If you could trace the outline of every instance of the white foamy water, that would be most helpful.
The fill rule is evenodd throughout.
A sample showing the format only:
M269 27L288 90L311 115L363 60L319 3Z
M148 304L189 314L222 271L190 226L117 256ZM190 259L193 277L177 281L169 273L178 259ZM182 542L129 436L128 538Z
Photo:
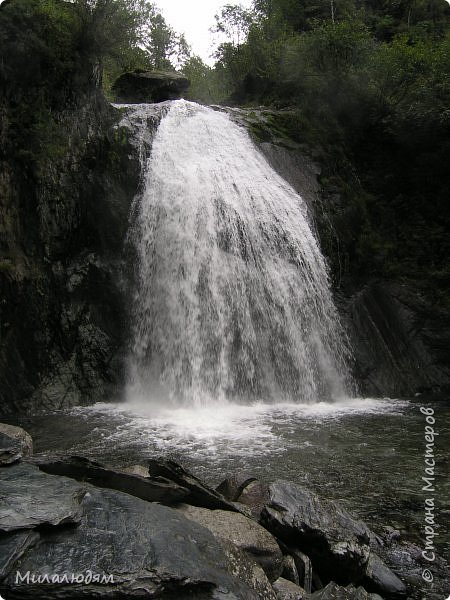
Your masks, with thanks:
M227 114L184 101L177 101L164 108L161 122L153 138L151 156L143 166L145 172L144 191L135 203L130 234L137 255L138 265L133 315L133 346L130 358L128 399L173 406L221 407L225 414L232 409L226 406L228 400L250 405L253 401L307 403L346 397L351 382L346 366L348 351L345 335L332 300L325 262L310 227L305 202L270 166L251 141L246 131L231 121ZM142 143L155 113L154 105L129 106L129 122L135 128L137 142ZM207 425L214 430L214 418Z
M252 461L258 456L265 457L283 453L295 446L299 449L313 444L306 439L301 441L302 436L316 426L322 428L325 424L360 416L391 415L400 415L409 404L405 401L386 399L357 398L338 402L320 402L312 404L298 404L290 403L278 404L256 403L249 405L226 404L221 406L186 408L156 408L151 402L143 401L114 404L97 404L91 407L75 408L71 413L87 417L94 415L103 417L112 424L102 441L96 436L96 443L103 443L108 449L133 447L143 456L158 454L171 455L175 453L189 456L191 460L221 462L228 459L235 460L243 457Z

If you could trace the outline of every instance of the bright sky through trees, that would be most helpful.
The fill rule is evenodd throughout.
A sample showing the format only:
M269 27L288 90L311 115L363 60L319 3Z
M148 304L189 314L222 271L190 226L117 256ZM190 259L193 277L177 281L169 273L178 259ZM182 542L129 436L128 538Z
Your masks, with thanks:
M228 4L241 4L246 8L250 8L252 2L250 0L161 0L156 0L156 4L160 9L168 24L179 33L184 33L188 42L192 48L192 52L199 55L208 64L212 65L214 61L210 56L214 49L213 45L214 37L219 38L211 33L209 29L215 25L214 15L218 13L223 5Z
M156 0L155 3L162 13L168 24L178 33L184 33L188 42L192 48L192 52L198 55L208 64L212 65L215 61L211 57L217 43L221 38L217 35L212 34L209 30L215 25L214 15L220 11L220 8L226 4L240 4L246 8L250 8L252 4L252 0ZM214 44L214 38L216 38L216 44ZM0 0L0 5L4 1Z

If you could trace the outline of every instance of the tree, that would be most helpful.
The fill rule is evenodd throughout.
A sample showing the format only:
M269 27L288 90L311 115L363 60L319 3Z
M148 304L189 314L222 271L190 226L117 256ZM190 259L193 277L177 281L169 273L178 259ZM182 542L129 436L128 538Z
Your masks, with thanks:
M338 0L304 0L300 2L297 0L255 0L256 9L267 18L281 22L287 23L293 31L298 32L309 30L314 27L314 23L318 21L333 20L335 13L337 16L340 8L336 5ZM340 3L348 1L346 0L340 0Z
M247 10L240 5L235 5L227 4L222 8L220 13L215 15L216 25L212 31L216 33L221 33L225 35L233 47L238 47L245 41L250 27L253 21L253 16L252 12Z
M199 56L193 55L185 62L182 68L182 73L190 80L191 84L187 93L187 97L192 100L202 103L213 103L222 99L218 87L217 71L205 64Z
M159 70L179 68L187 61L190 55L190 48L183 34L177 34L166 22L163 16L155 6L151 5L142 36L143 47L147 53L148 64L150 68Z
M96 57L101 63L106 56L119 57L126 50L137 47L142 40L145 24L150 17L153 6L144 0L75 0L74 5L79 21L79 42L80 50L86 55Z

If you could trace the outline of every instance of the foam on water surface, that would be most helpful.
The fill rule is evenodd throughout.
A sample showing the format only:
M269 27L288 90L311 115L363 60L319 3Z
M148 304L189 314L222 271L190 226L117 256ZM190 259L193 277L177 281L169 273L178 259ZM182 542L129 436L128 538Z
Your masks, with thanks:
M116 423L104 437L103 443L110 445L137 445L145 452L166 454L192 452L194 457L213 461L229 460L240 456L250 458L284 452L296 444L302 448L302 436L313 427L354 417L385 414L400 415L408 405L407 401L386 399L354 398L335 403L323 402L308 404L281 403L277 404L254 403L250 405L227 404L193 408L182 407L169 409L146 402L131 402L116 404L97 404L91 407L73 409L72 413L87 418L94 413Z

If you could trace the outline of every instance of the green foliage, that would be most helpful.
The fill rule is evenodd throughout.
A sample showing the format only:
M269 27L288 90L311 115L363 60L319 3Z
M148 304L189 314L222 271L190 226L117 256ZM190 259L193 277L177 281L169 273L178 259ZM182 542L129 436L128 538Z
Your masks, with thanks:
M14 271L14 266L11 260L9 259L0 259L0 273L8 273Z
M378 110L386 126L396 127L404 125L406 121L415 127L424 125L426 122L435 124L448 122L448 101L450 94L450 83L448 75L450 71L450 36L437 42L419 40L414 42L406 35L395 37L392 43L380 46L371 61L371 87L378 103Z
M367 102L367 62L374 50L374 43L366 27L357 21L343 21L334 24L330 22L318 25L314 30L292 37L285 46L282 63L281 74L284 80L284 88L288 88L291 101L298 103L313 121L319 119L327 124L327 139L333 139L345 129L353 136L366 116Z
M397 35L404 33L426 37L442 37L448 28L449 22L449 13L447 4L441 0L407 0L392 2L385 2L381 0L367 0L364 4L366 22L377 39L384 41L390 41Z
M145 0L74 0L74 6L77 20L79 24L78 41L81 51L86 55L101 61L107 56L118 57L130 48L135 48L141 40L142 31L150 12L150 7Z
M143 58L140 46L146 32L145 26L153 9L145 0L75 0L71 1L51 0L11 0L1 6L0 13L0 34L2 40L0 70L0 78L8 85L7 93L18 93L26 86L31 92L47 94L51 88L56 101L60 102L60 93L68 97L75 88L79 94L82 88L101 82L104 62L112 70L116 67L141 64ZM41 81L49 85L39 85Z
M78 25L72 5L49 0L15 0L0 7L0 38L2 42L0 49L0 81L5 98L20 98L27 87L31 96L45 93L39 86L40 81L47 81L58 91L69 88L73 82L73 74L76 63L81 60L79 47L77 41Z
M0 156L18 162L24 177L38 170L42 160L53 160L64 152L67 142L59 133L59 129L52 116L54 109L76 101L76 94L83 94L90 82L91 66L82 54L79 45L80 24L73 4L51 0L13 0L0 6L0 38L2 42L0 50L0 104L3 109L1 125L4 135Z
M368 55L373 49L373 43L370 35L364 25L357 21L346 20L334 24L329 22L321 23L312 32L293 37L287 52L291 54L289 68L292 72L296 64L301 68L309 70L310 75L323 76L337 78L347 75L350 71L366 63ZM297 79L301 76L301 72L296 74Z
M190 54L190 49L183 35L179 35L169 26L155 5L147 0L76 0L76 4L82 26L82 37L79 44L88 55L96 57L105 76L104 87L108 93L116 78L123 72L138 69L151 69L164 70L182 66Z
M197 102L207 104L211 104L225 101L230 92L229 88L219 66L212 68L205 64L199 56L194 55L187 60L182 69L182 73L190 80L191 84L186 96L187 99Z
M108 52L103 61L104 71L103 86L108 96L111 96L111 88L114 82L122 73L137 70L166 70L181 69L189 59L191 53L190 48L183 34L178 34L168 25L160 12L153 3L143 0L133 0L133 8L128 7L128 13L134 15L132 20L131 35L126 38L125 42L118 47L116 52Z
M213 31L217 33L222 33L228 38L230 43L235 47L240 46L245 40L253 20L253 16L251 12L242 7L242 5L235 5L227 4L221 8L220 13L215 15L216 25Z
M141 69L165 69L180 68L190 57L190 49L183 35L179 35L170 28L155 5L147 0L10 0L1 7L0 20L1 47L0 77L14 81L14 85L9 85L10 92L15 93L23 80L26 84L38 87L38 81L48 82L59 91L63 86L66 92L75 87L79 89L83 84L100 83L105 75L104 86L107 92L118 75L128 70Z
M158 70L172 69L175 67L181 67L186 62L190 55L190 49L184 36L178 34L168 25L158 9L152 6L147 21L142 41L147 53L149 67Z
M295 0L256 0L255 5L260 14L271 20L287 23L292 30L296 32L304 31L310 29L312 23L318 20L330 18L332 5L330 0L316 0L312 2L299 2Z

